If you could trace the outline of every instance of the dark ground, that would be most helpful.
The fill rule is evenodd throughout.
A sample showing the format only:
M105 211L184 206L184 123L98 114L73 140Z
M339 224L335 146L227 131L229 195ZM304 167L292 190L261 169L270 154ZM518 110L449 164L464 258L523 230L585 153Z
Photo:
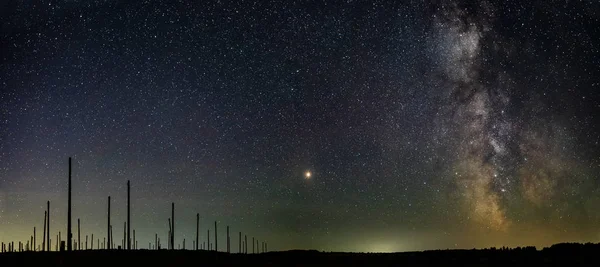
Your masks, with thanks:
M533 248L466 250L445 250L418 252L390 253L332 253L312 251L292 251L242 255L199 251L180 250L172 251L163 250L159 251L140 250L136 251L107 251L103 250L83 251L76 251L69 253L49 252L0 253L0 266L179 266L333 266L600 266L600 244L559 244L542 250L537 250Z

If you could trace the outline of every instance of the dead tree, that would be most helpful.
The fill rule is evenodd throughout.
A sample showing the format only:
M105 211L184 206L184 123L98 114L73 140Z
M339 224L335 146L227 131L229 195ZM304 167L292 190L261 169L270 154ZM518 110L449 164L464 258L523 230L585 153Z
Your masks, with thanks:
M127 250L131 250L131 234L130 229L131 225L130 208L131 207L130 202L130 182L128 179L127 184Z
M108 213L107 230L107 240L106 244L105 249L110 249L111 239L111 231L110 214L110 208L111 198L112 197L108 196Z
M69 157L69 161L68 180L68 204L67 233L67 249L68 251L72 251L72 243L71 245L72 240L71 221L72 215L72 211L71 207L72 201L71 195L72 191L71 178L71 157Z

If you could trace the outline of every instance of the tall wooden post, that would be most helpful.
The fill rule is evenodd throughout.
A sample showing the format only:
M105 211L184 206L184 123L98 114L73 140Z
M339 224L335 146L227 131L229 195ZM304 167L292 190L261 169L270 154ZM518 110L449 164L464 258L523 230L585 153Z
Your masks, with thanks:
M110 245L109 243L110 249L111 249L115 248L114 247L113 229L112 225L110 225Z
M130 229L131 225L130 208L130 182L128 179L127 184L127 250L131 250L131 234Z
M196 237L195 246L195 250L198 250L199 232L199 213L197 213L197 218Z
M72 212L71 208L72 202L71 194L72 190L71 179L71 157L69 157L69 161L68 180L68 203L67 234L67 251L72 251L72 237L71 224Z
M174 249L174 243L175 245L174 238L175 233L174 230L175 226L174 213L174 202L172 202L172 220L171 237L171 249Z
M78 243L77 241L78 245L77 250L81 250L81 240L80 236L81 238L80 233L80 220L79 217L77 221L78 223Z
M106 244L105 249L110 249L111 239L111 231L110 214L110 208L111 198L112 197L108 196L108 214L107 231L107 240Z
M51 250L50 239L50 201L47 201L47 208L48 212L47 221L47 250L49 251Z

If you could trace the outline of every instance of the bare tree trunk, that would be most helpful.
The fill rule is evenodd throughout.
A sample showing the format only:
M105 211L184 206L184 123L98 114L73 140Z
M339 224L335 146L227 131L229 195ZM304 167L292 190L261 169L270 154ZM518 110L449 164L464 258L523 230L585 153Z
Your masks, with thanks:
M47 246L49 252L51 250L50 235L50 201L47 201L48 216L47 217Z
M175 221L174 216L174 202L172 202L172 220L171 237L171 249L174 249L174 243L175 245L174 236Z
M130 202L130 182L128 179L127 184L127 250L131 250L131 234L130 229L131 225L130 208L131 207Z
M77 221L78 223L78 243L77 241L78 245L77 250L81 250L81 240L80 236L81 238L80 233L80 220L79 217Z
M104 244L106 244L105 249L110 249L111 240L111 236L112 232L111 233L110 215L110 206L111 198L112 197L108 196L108 216L107 233L107 241L109 241Z
M71 245L72 240L71 221L72 215L72 211L71 207L72 201L71 195L72 191L71 180L71 157L69 157L69 161L68 182L68 204L67 233L67 249L68 251L72 251L72 243Z

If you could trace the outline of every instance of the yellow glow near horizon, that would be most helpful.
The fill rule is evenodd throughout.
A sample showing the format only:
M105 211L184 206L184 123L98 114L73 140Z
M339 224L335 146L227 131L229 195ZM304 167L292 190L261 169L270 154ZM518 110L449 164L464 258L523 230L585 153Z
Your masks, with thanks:
M393 243L380 242L376 242L369 245L365 248L364 249L365 252L376 253L389 253L398 252L398 250Z
M306 179L310 179L312 175L310 171L306 171L305 173L305 177Z

